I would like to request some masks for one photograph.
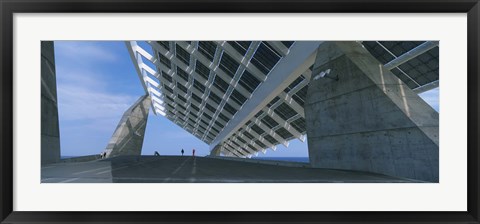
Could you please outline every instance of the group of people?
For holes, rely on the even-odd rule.
[[[195,149],[192,149],[192,156],[195,157]],[[182,157],[183,156],[185,152],[183,148],[181,150]],[[156,156],[160,156],[160,155],[156,150],[154,154]]]
[[[107,155],[107,154],[105,151],[101,153],[100,156],[101,159],[105,159]],[[154,155],[155,156],[160,156],[160,155],[157,150],[156,152],[155,150]],[[192,156],[195,157],[195,149],[192,149]],[[181,150],[182,157],[183,156],[185,152],[183,148]]]
[[[195,149],[192,149],[192,156],[195,157]],[[184,151],[183,147],[181,151],[182,156],[183,156],[185,151]]]
[[[101,159],[105,159],[107,155],[106,151],[105,151],[101,153],[100,156]]]

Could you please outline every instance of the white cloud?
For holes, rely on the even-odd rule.
[[[63,66],[57,66],[57,86],[61,87],[65,86],[69,86],[82,87],[93,89],[104,89],[108,83],[102,79],[102,74],[96,73],[97,72],[92,72],[87,69],[79,69],[74,67],[67,69]]]
[[[74,60],[80,62],[88,62],[96,60],[113,62],[117,60],[117,56],[111,51],[107,48],[99,43],[90,41],[75,42],[69,41],[56,41],[55,43],[56,57],[62,57]]]
[[[57,63],[57,95],[59,103],[59,118],[64,121],[70,121],[81,120],[83,125],[99,123],[100,122],[116,120],[115,124],[123,113],[139,96],[115,93],[111,91],[112,87],[105,78],[112,76],[109,71],[101,68],[112,65],[108,64],[117,61],[114,48],[100,42],[86,41],[56,41],[55,44],[56,57],[60,63]]]
[[[117,116],[127,109],[135,100],[133,96],[121,94],[114,94],[106,92],[101,89],[97,89],[93,87],[88,87],[80,85],[75,85],[67,84],[59,86],[58,91],[60,117],[64,120],[82,120],[91,119],[108,118],[112,116]]]
[[[57,92],[61,137],[61,150],[63,155],[87,155],[101,152],[107,144],[119,121],[124,112],[140,97],[141,92],[133,91],[123,79],[133,75],[133,81],[137,78],[135,74],[126,74],[125,72],[133,72],[122,68],[133,65],[127,63],[124,57],[116,54],[120,50],[117,44],[86,41],[55,41],[55,48],[57,85]]]

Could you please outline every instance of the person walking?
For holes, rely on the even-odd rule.
[[[192,156],[195,157],[195,149],[193,149],[192,152]]]
[[[160,156],[160,154],[156,151],[155,150],[154,156]]]
[[[181,153],[183,157],[184,154],[184,149],[182,147]]]

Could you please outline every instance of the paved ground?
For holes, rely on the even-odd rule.
[[[410,180],[371,173],[326,169],[294,167],[287,167],[274,165],[260,164],[226,160],[204,157],[178,156],[123,156],[109,159],[86,162],[64,163],[53,164],[42,167],[42,183],[162,183],[166,182],[187,183],[299,183],[323,183],[327,182],[334,183],[342,182],[353,183],[394,182],[413,182]]]

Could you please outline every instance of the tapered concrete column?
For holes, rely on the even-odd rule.
[[[356,42],[330,42],[320,46],[318,50],[311,81],[309,85],[305,107],[305,111],[310,163],[315,167],[356,170],[372,172],[395,176],[434,182],[439,182],[439,148],[438,113],[425,102],[398,78],[385,68],[360,44]]]
[[[149,95],[144,95],[137,100],[130,108],[126,110],[119,123],[105,150],[107,154],[107,158],[116,156],[125,155],[140,155],[143,144],[144,136],[145,131],[150,107],[151,103]]]
[[[59,124],[58,115],[57,96],[55,64],[54,51],[54,43],[51,41],[42,41],[41,44],[41,165],[58,162],[60,159],[60,147]]]
[[[214,147],[210,154],[212,156],[220,156],[221,152],[221,147],[222,146],[218,145]]]

